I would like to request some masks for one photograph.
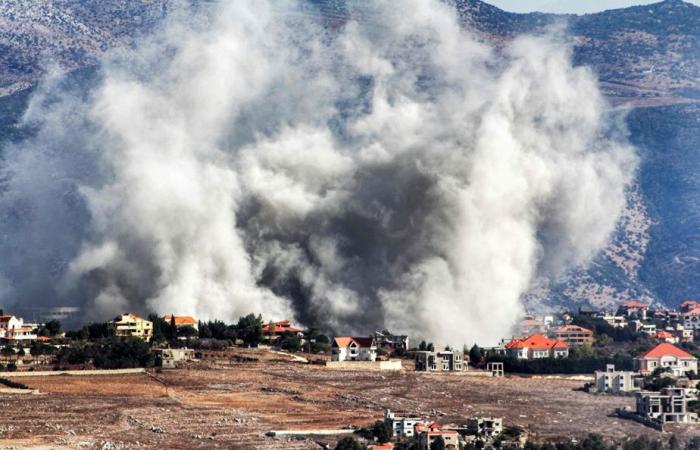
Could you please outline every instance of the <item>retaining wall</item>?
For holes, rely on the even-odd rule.
[[[47,371],[32,371],[10,372],[4,372],[0,373],[0,377],[7,378],[27,377],[48,376],[68,375],[77,376],[104,375],[117,375],[141,373],[145,372],[145,368],[129,368],[125,369],[116,369],[94,370],[69,370]]]
[[[386,370],[402,370],[402,362],[399,360],[391,360],[389,361],[326,361],[326,367],[330,369],[341,370],[359,370],[364,371],[371,370],[375,371]]]

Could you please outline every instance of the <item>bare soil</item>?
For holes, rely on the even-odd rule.
[[[387,372],[335,371],[321,366],[293,362],[291,356],[259,350],[235,351],[239,358],[233,362],[231,353],[185,368],[157,373],[111,376],[59,376],[28,378],[21,381],[40,391],[40,395],[0,394],[0,449],[78,448],[91,449],[151,448],[303,449],[320,448],[315,441],[332,442],[338,438],[322,437],[297,440],[286,437],[269,437],[264,434],[271,430],[298,430],[337,429],[368,425],[381,418],[384,408],[415,414],[444,423],[463,423],[467,417],[478,415],[502,416],[505,424],[524,427],[539,439],[581,437],[590,432],[597,432],[617,441],[644,433],[659,438],[661,433],[612,415],[616,407],[633,406],[633,397],[592,395],[579,391],[583,381],[565,378],[508,376],[504,378],[471,377],[454,374],[422,374],[411,371]],[[695,426],[676,429],[683,435],[700,435]]]

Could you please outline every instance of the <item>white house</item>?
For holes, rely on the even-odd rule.
[[[376,353],[377,349],[374,337],[337,337],[333,339],[332,348],[332,361],[376,361]]]
[[[651,373],[658,368],[670,369],[673,374],[679,376],[685,375],[691,372],[697,373],[698,367],[698,362],[696,357],[670,343],[662,342],[652,349],[635,359],[638,368],[640,373],[645,374]]]
[[[683,312],[683,324],[685,329],[696,330],[700,329],[700,308],[695,308],[690,310]]]
[[[536,333],[524,339],[513,339],[505,345],[507,356],[519,359],[559,358],[567,358],[569,353],[568,345],[562,341],[548,338],[538,333]]]
[[[391,427],[394,437],[413,437],[415,434],[415,426],[418,424],[423,424],[424,420],[419,417],[399,417],[389,409],[385,410],[384,419],[385,423]]]
[[[16,328],[21,328],[23,325],[23,319],[14,316],[8,315],[0,315],[0,337],[4,337],[9,330]]]

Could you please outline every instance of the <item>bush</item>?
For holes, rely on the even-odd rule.
[[[338,442],[334,450],[364,450],[367,448],[358,442],[358,441],[351,437],[345,437]]]

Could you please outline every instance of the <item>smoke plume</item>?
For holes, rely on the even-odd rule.
[[[36,128],[36,137],[6,149],[0,205],[4,230],[0,271],[7,287],[0,289],[20,301],[48,303],[79,299],[95,319],[129,310],[187,314],[230,321],[251,312],[344,333],[367,333],[380,326],[446,343],[492,343],[508,334],[521,309],[520,299],[536,277],[586,263],[606,242],[618,218],[637,160],[617,120],[611,119],[590,69],[571,66],[569,48],[558,36],[520,37],[496,51],[460,27],[453,7],[435,0],[378,1],[350,10],[347,22],[328,25],[307,3],[243,0],[176,12],[163,27],[135,49],[117,49],[107,56],[96,74],[76,86],[60,76],[47,79],[32,99],[24,123]]]

